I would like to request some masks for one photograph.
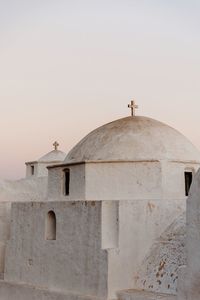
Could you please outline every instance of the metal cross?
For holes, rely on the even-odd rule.
[[[55,149],[55,150],[59,150],[58,149],[59,144],[56,140],[53,145]]]
[[[135,116],[135,110],[139,108],[138,104],[137,106],[135,102],[135,101],[134,102],[132,99],[131,104],[128,104],[128,108],[132,109],[131,110],[131,116]]]

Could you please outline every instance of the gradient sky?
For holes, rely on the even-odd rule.
[[[0,178],[13,179],[23,177],[25,173],[24,162],[34,160],[53,149],[52,144],[55,140],[59,140],[61,150],[67,151],[86,134],[98,126],[115,119],[129,115],[127,105],[131,99],[135,98],[140,107],[138,114],[149,116],[169,124],[183,133],[200,149],[200,0],[156,0],[120,0],[83,1],[73,0],[0,0],[0,135],[1,139]]]

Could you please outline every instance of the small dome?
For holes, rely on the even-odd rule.
[[[54,150],[41,157],[38,161],[39,162],[52,163],[63,162],[66,157],[66,153],[63,152],[59,150]]]
[[[70,151],[65,160],[65,163],[87,161],[127,161],[150,160],[167,160],[200,162],[200,153],[190,141],[180,133],[171,127],[153,119],[145,117],[137,116],[135,117],[128,117],[117,120],[102,126],[96,129],[90,133],[84,138]]]

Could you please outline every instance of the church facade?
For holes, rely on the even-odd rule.
[[[16,294],[20,300],[46,299],[50,300],[83,299],[124,299],[142,300],[155,299],[176,300],[179,286],[179,275],[186,264],[186,226],[185,219],[186,201],[192,180],[200,165],[200,153],[183,135],[172,128],[158,121],[145,117],[136,116],[120,119],[97,128],[79,142],[68,154],[65,159],[53,162],[48,154],[40,162],[48,164],[48,176],[45,172],[37,173],[46,178],[45,192],[37,200],[12,201],[10,220],[10,237],[6,242],[3,278],[0,282],[0,300],[13,300]],[[26,180],[31,180],[31,173],[38,163],[29,162]]]

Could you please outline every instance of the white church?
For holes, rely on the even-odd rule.
[[[26,178],[14,182],[0,181],[0,300],[75,300],[200,300],[200,171],[200,152],[179,132],[165,124],[147,117],[135,116],[136,105],[133,101],[130,106],[132,115],[101,126],[84,137],[67,155],[58,149],[58,143],[54,142],[54,150],[37,160],[26,163]]]

